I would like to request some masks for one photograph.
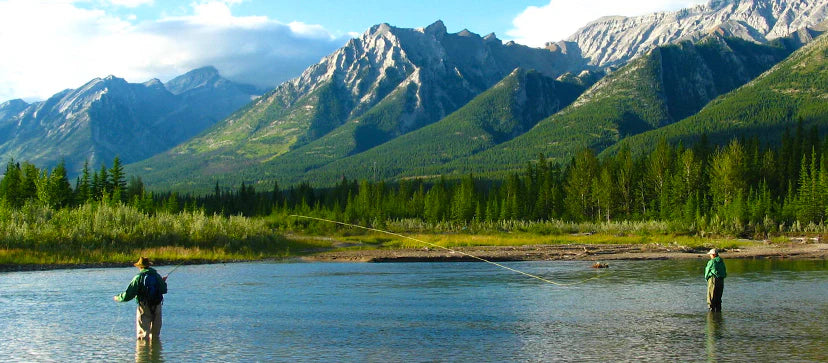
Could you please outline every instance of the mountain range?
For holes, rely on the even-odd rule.
[[[163,84],[157,81],[116,87],[117,78],[109,77],[32,106],[15,100],[0,105],[0,131],[12,130],[13,139],[0,137],[0,155],[37,162],[53,156],[65,157],[73,147],[86,157],[129,153],[127,173],[140,176],[153,188],[205,192],[217,183],[228,185],[243,181],[291,184],[307,181],[315,185],[331,185],[343,177],[388,180],[471,173],[498,178],[542,157],[565,164],[574,153],[586,147],[610,153],[622,143],[644,153],[656,137],[689,142],[708,132],[716,142],[739,135],[779,130],[795,116],[815,125],[828,121],[818,102],[826,94],[823,80],[825,20],[828,16],[828,0],[714,0],[694,8],[635,17],[608,17],[592,22],[567,39],[537,49],[499,40],[494,34],[480,36],[466,30],[449,34],[441,21],[419,29],[398,28],[387,24],[378,24],[294,78],[248,103],[255,91],[223,79],[223,87],[207,86],[212,76],[195,74]],[[795,75],[814,79],[808,92],[792,87],[772,112],[761,111],[765,96],[752,85],[759,82],[769,89],[803,85],[778,74],[800,68],[782,66],[792,59],[818,64]],[[754,103],[743,107],[769,116],[784,108],[784,121],[756,123],[757,128],[709,119],[753,119],[755,115],[740,114],[733,102]],[[108,99],[115,96],[136,101],[120,108]],[[229,116],[219,121],[203,115],[219,115],[219,109]],[[105,130],[81,124],[108,124]],[[217,88],[236,90],[218,96]]]
[[[828,18],[828,2],[819,0],[713,0],[704,5],[672,12],[663,12],[635,17],[622,17],[614,16],[604,17],[590,23],[563,42],[557,44],[551,43],[546,45],[553,47],[564,46],[576,49],[591,65],[604,66],[616,66],[624,64],[636,56],[647,52],[659,46],[686,41],[694,42],[714,33],[722,36],[739,38],[758,43],[765,43],[774,39],[787,37],[800,31],[816,25]]]
[[[114,76],[94,79],[76,89],[67,89],[42,102],[29,104],[21,100],[13,100],[0,104],[0,159],[7,160],[29,161],[38,165],[52,166],[64,160],[68,170],[78,172],[87,161],[94,167],[101,163],[110,163],[117,155],[123,163],[138,161],[165,151],[197,134],[221,120],[262,93],[254,87],[235,83],[222,78],[214,67],[203,67],[177,77],[164,84],[156,79],[143,83],[130,83]]]

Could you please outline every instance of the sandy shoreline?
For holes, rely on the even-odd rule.
[[[319,252],[303,256],[287,258],[310,262],[454,262],[479,261],[477,257],[491,261],[583,260],[589,261],[686,259],[705,259],[706,250],[693,250],[684,247],[634,244],[566,244],[561,245],[488,246],[462,247],[451,248],[455,252],[437,248],[339,250]],[[721,254],[724,258],[759,259],[828,259],[828,243],[791,243],[786,245],[768,244],[722,250]],[[87,264],[0,265],[0,272],[33,271],[63,269],[131,267],[129,263],[89,263]],[[240,262],[248,262],[252,260],[190,260],[184,261],[159,261],[158,266],[235,263]]]
[[[569,244],[563,245],[488,246],[451,248],[454,252],[438,248],[350,250],[323,252],[301,257],[306,261],[347,262],[412,262],[445,261],[479,261],[475,257],[493,261],[581,260],[593,261],[616,260],[698,259],[705,258],[707,250],[695,250],[679,247],[671,247],[655,245],[599,244]],[[810,243],[806,244],[793,243],[785,245],[759,245],[721,251],[722,258],[766,258],[789,259],[826,259],[828,255],[828,243]]]

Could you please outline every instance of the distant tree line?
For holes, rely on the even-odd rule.
[[[202,210],[209,214],[259,216],[281,213],[311,214],[364,225],[380,226],[389,220],[418,219],[428,222],[453,221],[457,222],[517,220],[531,221],[560,220],[575,222],[659,220],[673,222],[690,232],[716,231],[734,234],[764,234],[797,230],[797,226],[823,223],[828,215],[828,140],[819,137],[818,130],[803,131],[801,124],[793,133],[786,131],[778,148],[762,145],[758,139],[735,139],[725,146],[713,147],[703,138],[691,147],[660,142],[647,154],[635,155],[628,148],[601,159],[590,149],[582,150],[566,165],[550,164],[542,154],[521,172],[513,173],[501,181],[486,180],[469,175],[454,181],[441,176],[435,183],[414,179],[392,183],[360,181],[343,179],[333,188],[316,189],[306,182],[283,190],[276,181],[265,191],[256,191],[252,185],[242,183],[238,189],[222,189],[217,183],[211,195],[195,196],[146,192],[140,178],[134,177],[127,183],[118,159],[113,160],[113,166],[91,173],[87,165],[72,189],[62,163],[50,171],[40,170],[28,163],[9,162],[0,185],[0,204],[16,209],[28,202],[42,203],[54,208],[70,207],[90,202],[129,203],[148,213],[160,211]]]
[[[87,161],[72,187],[67,175],[67,171],[63,161],[51,170],[41,169],[28,162],[21,163],[11,159],[7,164],[0,185],[0,206],[7,208],[19,208],[28,203],[39,203],[56,209],[79,206],[90,202],[125,203],[141,206],[145,210],[153,210],[166,205],[155,201],[152,194],[145,192],[144,185],[140,177],[130,177],[128,183],[119,157],[115,157],[111,167],[102,164],[99,170],[92,171]]]
[[[715,231],[736,234],[762,234],[794,230],[803,225],[824,223],[828,211],[828,140],[821,138],[816,127],[806,132],[800,123],[794,132],[785,131],[777,148],[761,144],[758,138],[735,139],[725,146],[713,147],[704,138],[691,147],[660,142],[647,154],[635,155],[628,148],[601,159],[590,149],[581,150],[567,165],[551,164],[541,155],[522,172],[511,174],[501,181],[484,180],[470,175],[451,181],[443,177],[431,183],[416,179],[399,181],[395,183],[341,180],[334,188],[315,189],[307,182],[283,191],[275,181],[271,191],[259,193],[244,183],[238,191],[222,191],[217,184],[213,194],[190,201],[212,213],[262,215],[278,210],[293,213],[320,214],[339,220],[367,225],[376,225],[388,220],[412,218],[431,222],[452,221],[461,222],[515,220],[540,221],[556,219],[574,222],[659,220],[675,222],[690,231]]]

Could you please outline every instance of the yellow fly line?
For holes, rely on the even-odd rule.
[[[452,253],[460,254],[480,261],[485,262],[510,271],[551,284],[559,286],[570,286],[579,284],[600,277],[600,274],[580,281],[569,283],[565,283],[557,282],[532,274],[503,265],[465,252],[456,250],[429,242],[389,231],[362,226],[338,221],[321,218],[299,215],[290,215],[293,217],[308,219],[332,223],[386,234],[415,241],[427,245],[446,250]]]

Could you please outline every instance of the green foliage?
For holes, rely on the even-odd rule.
[[[291,244],[274,234],[268,222],[279,228],[331,233],[338,227],[298,221],[290,214],[308,215],[380,228],[410,228],[415,231],[493,232],[516,231],[543,234],[598,232],[650,234],[724,235],[764,238],[781,233],[826,233],[825,220],[828,210],[828,138],[807,138],[809,147],[775,149],[761,146],[757,139],[737,140],[707,153],[705,145],[691,148],[660,142],[650,154],[635,156],[624,148],[611,158],[598,159],[590,149],[583,150],[564,168],[542,157],[500,183],[468,175],[457,182],[443,178],[431,185],[419,180],[405,180],[396,184],[342,179],[334,188],[316,189],[305,183],[282,190],[275,181],[271,190],[260,192],[242,182],[238,190],[224,190],[217,184],[214,194],[200,197],[170,193],[151,194],[144,191],[141,179],[131,178],[127,188],[129,205],[113,197],[118,193],[106,192],[100,199],[73,205],[72,190],[59,166],[50,172],[10,161],[0,187],[0,264],[25,258],[16,251],[29,251],[43,263],[76,263],[80,261],[125,261],[143,250],[159,253],[166,248],[178,248],[171,258],[205,258],[201,251],[212,251],[209,258],[257,258],[287,254]],[[789,159],[800,159],[797,175],[775,174],[773,183],[768,181],[769,171],[782,170]],[[21,199],[26,174],[37,175],[35,196]],[[101,183],[112,175],[104,168],[93,176]]]
[[[88,162],[84,165],[82,175],[77,179],[74,190],[68,179],[65,164],[61,162],[51,170],[41,170],[27,162],[21,165],[11,160],[7,165],[6,170],[0,183],[0,198],[8,207],[19,208],[28,203],[37,203],[56,209],[81,205],[89,201],[111,200],[122,201],[130,200],[134,195],[140,197],[144,192],[142,184],[127,186],[123,169],[117,156],[111,169],[107,169],[106,165],[102,165],[100,171],[94,173],[90,178]],[[139,177],[135,183],[140,183]]]
[[[828,149],[825,139],[814,139],[810,154],[801,148],[792,156],[787,151],[764,147],[755,139],[734,140],[726,146],[708,151],[704,145],[687,148],[662,141],[648,155],[634,156],[627,148],[606,159],[598,159],[590,149],[582,150],[564,169],[541,156],[537,162],[528,164],[522,173],[512,173],[502,183],[468,176],[457,181],[442,177],[430,186],[421,180],[404,180],[397,184],[342,179],[335,188],[314,189],[306,182],[275,197],[270,193],[253,194],[243,183],[239,192],[222,192],[220,197],[210,196],[192,199],[193,204],[207,207],[208,213],[267,215],[274,211],[287,214],[311,214],[331,219],[378,227],[403,219],[418,219],[433,225],[448,222],[471,225],[476,222],[530,221],[599,222],[658,220],[671,224],[672,232],[704,235],[717,234],[763,238],[772,233],[820,229],[828,212]],[[769,182],[770,171],[782,169],[789,158],[802,159],[800,172],[795,175],[777,174],[773,182]]]
[[[782,144],[784,154],[790,156],[799,148],[808,143],[807,137],[818,137],[819,134],[806,134],[805,130],[819,127],[823,129],[828,119],[828,104],[825,100],[825,91],[828,87],[828,64],[825,60],[825,53],[828,48],[828,37],[822,36],[793,54],[768,72],[746,85],[711,102],[698,113],[677,123],[622,140],[603,153],[610,154],[622,147],[629,147],[635,154],[649,151],[657,140],[665,139],[672,144],[682,143],[690,145],[697,142],[705,134],[709,142],[721,145],[727,144],[734,135],[757,136],[762,143]],[[787,159],[790,163],[784,166],[785,172],[798,174],[800,160]],[[802,123],[797,131],[797,139],[793,140],[785,132],[798,122]]]
[[[314,247],[309,244],[286,240],[274,232],[266,220],[235,217],[210,216],[200,211],[191,212],[147,214],[134,207],[122,204],[111,205],[104,202],[89,202],[80,206],[55,210],[44,205],[29,203],[20,209],[0,208],[0,265],[42,264],[117,263],[125,263],[140,255],[152,255],[154,259],[162,261],[258,259],[272,257],[283,257],[293,252]]]

